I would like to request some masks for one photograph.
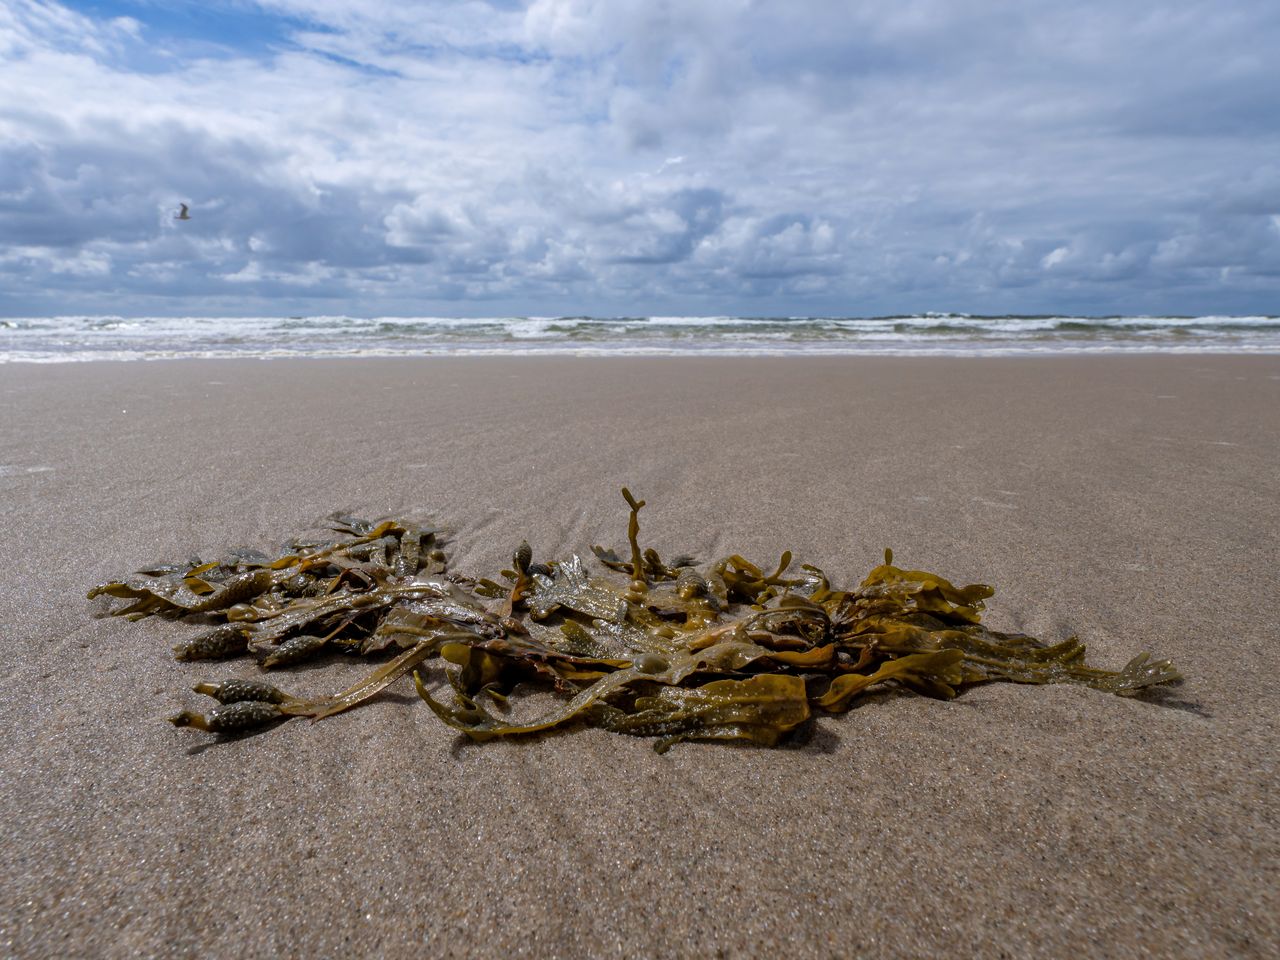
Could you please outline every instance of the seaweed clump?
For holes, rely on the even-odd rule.
[[[743,740],[771,747],[817,713],[841,713],[872,687],[887,684],[947,700],[971,685],[995,681],[1079,684],[1127,697],[1182,678],[1170,662],[1139,654],[1117,672],[1087,665],[1084,646],[1075,636],[1051,645],[1026,635],[990,631],[980,620],[993,588],[980,584],[958,587],[936,574],[894,566],[891,550],[856,588],[836,588],[817,566],[793,563],[788,551],[771,571],[735,554],[702,566],[686,556],[669,561],[639,543],[639,513],[644,504],[623,488],[630,512],[626,555],[593,546],[599,570],[592,573],[579,555],[556,561],[538,561],[525,541],[496,581],[450,572],[440,531],[399,520],[372,522],[334,515],[326,539],[294,541],[277,557],[244,550],[217,561],[156,565],[88,592],[129,601],[111,612],[134,620],[152,615],[205,621],[206,630],[173,648],[180,661],[254,656],[266,672],[287,667],[333,649],[366,656],[394,654],[358,684],[330,698],[295,698],[262,679],[230,679],[193,688],[220,701],[207,715],[185,709],[170,722],[216,733],[238,733],[295,715],[320,719],[361,704],[401,677],[412,674],[418,693],[440,720],[476,741],[543,731],[578,723],[655,740],[660,753],[681,740]],[[508,699],[520,684],[557,693],[556,706],[531,720],[512,720]],[[426,670],[440,660],[453,696],[439,699],[428,688]]]

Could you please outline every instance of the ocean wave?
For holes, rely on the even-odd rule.
[[[317,357],[558,354],[593,355],[993,355],[1102,352],[1151,353],[1280,353],[1280,316],[982,316],[953,313],[926,313],[914,315],[863,317],[674,316],[589,317],[585,316],[403,317],[162,317],[78,316],[0,319],[0,363],[231,357]]]

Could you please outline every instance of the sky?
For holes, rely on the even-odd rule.
[[[470,316],[517,315],[867,315],[947,311],[993,314],[1280,314],[1280,4],[1272,0],[562,0],[110,0],[70,3],[0,0],[0,314]]]

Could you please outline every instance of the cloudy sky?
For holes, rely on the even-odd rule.
[[[168,315],[869,314],[896,312],[1280,313],[1280,4],[1273,0],[448,0],[108,0],[70,3],[0,0],[0,316],[99,313]],[[172,219],[180,201],[191,205],[190,221]]]

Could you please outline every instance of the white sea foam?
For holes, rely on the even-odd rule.
[[[891,317],[742,317],[732,316],[540,317],[166,317],[72,316],[48,318],[12,318],[0,321],[0,362],[60,362],[149,359],[480,355],[846,355],[850,354],[992,356],[1067,353],[1280,353],[1280,318],[1261,316],[1150,317],[983,316],[934,313]]]

